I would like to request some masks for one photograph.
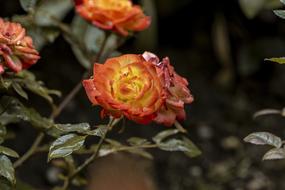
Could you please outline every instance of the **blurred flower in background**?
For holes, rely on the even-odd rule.
[[[0,54],[2,59],[0,61],[0,73],[4,72],[7,67],[14,72],[18,72],[29,67],[37,62],[40,57],[38,52],[34,48],[32,39],[28,36],[26,36],[26,32],[24,28],[18,23],[9,22],[4,20],[0,18]]]
[[[145,16],[140,6],[136,5],[133,5],[131,1],[127,0],[75,0],[76,10],[82,17],[91,22],[98,27],[105,30],[110,30],[120,34],[121,35],[126,36],[132,31],[141,31],[149,27],[151,21],[149,17]]]

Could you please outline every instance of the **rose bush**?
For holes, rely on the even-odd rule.
[[[129,31],[141,31],[147,28],[150,24],[150,17],[145,16],[140,6],[131,4],[133,3],[129,0],[75,0],[76,10],[82,17],[91,22],[98,27],[106,30],[110,30],[118,33],[126,37],[129,33]]]
[[[49,183],[48,187],[40,186],[46,189],[66,190],[76,188],[87,189],[83,186],[90,184],[90,180],[85,179],[87,168],[97,159],[113,153],[124,152],[135,154],[150,159],[154,157],[146,150],[157,149],[165,151],[179,151],[190,157],[198,156],[201,152],[186,135],[178,136],[186,130],[179,126],[175,119],[185,119],[184,104],[194,101],[187,87],[187,80],[177,75],[167,57],[160,61],[156,55],[148,52],[141,54],[129,54],[107,59],[104,64],[95,63],[93,77],[82,82],[82,78],[87,76],[93,71],[86,67],[76,85],[59,101],[55,101],[54,96],[61,97],[61,92],[47,87],[44,81],[38,80],[36,76],[32,71],[22,70],[36,63],[40,57],[38,51],[34,48],[32,38],[36,40],[37,47],[43,47],[52,42],[60,35],[68,43],[77,59],[85,66],[114,54],[125,40],[125,36],[131,32],[143,30],[149,26],[150,18],[144,15],[140,7],[132,4],[130,0],[76,0],[76,10],[83,17],[94,24],[88,23],[75,14],[71,23],[64,22],[65,18],[72,16],[71,12],[74,7],[71,0],[60,0],[38,1],[22,0],[18,2],[27,13],[23,15],[15,15],[10,18],[13,22],[4,21],[0,17],[0,189],[35,189],[26,183],[21,177],[23,173],[27,173],[26,169],[33,163],[27,161],[37,153],[44,153],[47,157],[47,161],[51,163],[47,165],[45,159],[37,159],[44,166],[41,175],[47,177],[41,180]],[[58,117],[62,115],[73,100],[77,106],[76,98],[83,85],[91,102],[102,107],[102,116],[108,115],[112,116],[108,123],[101,122],[89,123],[87,116],[85,122],[77,123],[73,120],[63,123],[58,123]],[[133,136],[117,140],[107,135],[112,131],[115,136],[117,132],[112,130],[121,120],[123,116],[138,123],[145,124],[154,121],[167,125],[175,123],[176,129],[169,129],[161,131],[152,136]],[[47,72],[46,79],[52,80],[56,83],[67,74],[74,80],[76,73],[79,74],[80,70],[71,72],[70,68],[76,68],[68,64],[61,76],[49,76],[47,73],[58,73],[57,70],[65,67],[56,68]],[[93,30],[95,25],[103,29],[119,33],[113,43],[107,43],[112,36],[106,31],[105,35],[98,35],[99,29]],[[47,62],[63,63],[62,57],[69,57],[68,53],[49,59],[50,51],[43,55]],[[35,138],[30,146],[12,146],[15,150],[9,147],[14,139],[16,145],[29,138]],[[37,136],[31,135],[25,136],[26,132],[21,132],[27,126],[33,127],[38,132]],[[92,137],[95,141],[91,144],[85,142]],[[73,119],[81,114],[75,110]],[[39,97],[43,98],[48,104],[41,103]],[[60,39],[61,43],[55,43],[55,49],[60,50],[56,46],[64,42]],[[31,36],[26,36],[26,30]],[[60,51],[52,54],[59,55]]]
[[[36,63],[40,57],[38,52],[34,48],[32,39],[26,35],[25,29],[18,23],[16,23],[5,21],[0,17],[0,55],[2,58],[0,61],[0,73],[3,73],[7,67],[14,72],[18,72],[23,69],[27,68]]]

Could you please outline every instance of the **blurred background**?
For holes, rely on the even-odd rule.
[[[140,179],[145,179],[149,186],[141,189],[187,190],[285,190],[285,161],[261,161],[262,156],[269,147],[259,147],[244,143],[242,139],[250,133],[256,131],[266,131],[284,137],[284,119],[280,116],[270,116],[253,119],[253,114],[260,109],[269,108],[282,109],[285,101],[285,66],[274,63],[264,61],[265,58],[285,56],[285,21],[274,15],[272,9],[283,8],[279,0],[227,0],[211,1],[189,0],[143,0],[135,2],[142,4],[147,14],[152,16],[153,22],[151,28],[126,41],[118,50],[122,53],[142,53],[146,51],[151,51],[162,57],[168,56],[177,72],[188,79],[195,101],[191,105],[187,105],[187,120],[181,124],[189,131],[190,137],[202,151],[202,155],[194,159],[190,159],[181,153],[170,153],[157,150],[151,151],[155,159],[148,161],[127,155],[121,155],[110,157],[105,160],[99,159],[98,166],[111,166],[110,170],[103,170],[110,179],[101,178],[108,183],[112,177],[108,172],[112,173],[113,177],[117,175],[124,176],[134,183]],[[49,87],[62,90],[64,96],[79,81],[84,70],[75,57],[69,44],[65,42],[64,37],[60,36],[53,42],[43,47],[41,51],[41,60],[30,69]],[[50,176],[54,172],[51,166],[46,164],[46,155],[39,154],[33,158],[24,166],[19,169],[17,175],[23,180],[41,189],[47,189],[53,182]],[[100,108],[92,108],[83,90],[58,119],[59,122],[81,122],[98,123]],[[155,125],[142,126],[128,121],[123,133],[113,132],[112,137],[119,140],[131,136],[152,136],[165,127]],[[12,139],[10,147],[21,153],[25,152],[32,142],[36,132],[28,127],[16,126],[17,133],[21,134],[16,141]],[[25,14],[17,0],[2,1],[0,3],[0,16],[4,17]],[[34,96],[31,101],[43,114],[48,115],[50,110],[44,101]],[[71,11],[64,18],[65,23],[70,23],[75,12]],[[92,179],[99,175],[95,167],[88,172]],[[107,163],[116,163],[125,165],[124,169]],[[96,189],[96,182],[90,189]],[[137,188],[142,187],[138,181]]]

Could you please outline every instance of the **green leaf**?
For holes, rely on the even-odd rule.
[[[75,151],[80,149],[83,146],[86,136],[81,136],[74,134],[68,134],[57,139],[51,144],[48,156],[48,161],[50,161],[52,159],[58,158],[65,157],[71,154]]]
[[[269,61],[275,62],[281,64],[285,64],[285,57],[280,57],[278,58],[269,58],[264,60]],[[284,19],[285,17],[285,10],[284,12]]]
[[[274,14],[283,19],[285,19],[285,10],[274,10],[274,12],[273,10]]]
[[[87,131],[86,134],[89,135],[95,136],[102,137],[105,135],[108,130],[108,126],[106,125],[99,125],[95,127],[97,128],[91,131]]]
[[[12,187],[11,183],[5,178],[1,177],[3,178],[0,178],[0,189],[3,190],[13,190]]]
[[[35,94],[36,94],[40,96],[47,100],[49,103],[53,104],[53,100],[51,96],[49,95],[52,95],[61,96],[61,92],[56,90],[51,90],[45,87],[42,82],[34,80],[27,80],[27,79],[22,81],[25,87],[25,88],[29,90]]]
[[[251,19],[255,17],[260,11],[266,9],[271,10],[277,8],[281,6],[281,4],[279,0],[239,0],[239,3],[242,10],[247,17],[247,18]]]
[[[60,34],[60,33],[59,29],[51,26],[41,27],[33,25],[32,26],[30,22],[29,25],[26,27],[28,31],[29,37],[30,35],[33,39],[33,42],[37,50],[40,50],[47,44],[53,43],[55,40]]]
[[[68,0],[50,0],[46,1],[42,1],[42,2],[37,8],[35,14],[35,23],[40,26],[50,26],[55,25],[57,21],[59,21],[65,17],[66,15],[73,7],[72,1]]]
[[[38,0],[20,0],[20,3],[23,9],[28,12],[34,9],[35,6]]]
[[[86,132],[90,131],[90,125],[87,123],[81,123],[77,124],[58,124],[54,125],[55,127],[61,131],[65,132],[66,133],[75,132],[79,133],[86,134]]]
[[[265,0],[239,0],[240,5],[242,10],[244,13],[248,18],[252,18],[256,16],[259,12],[263,8]]]
[[[91,66],[91,54],[90,56],[88,51],[87,53],[87,48],[83,39],[83,38],[85,35],[87,28],[88,30],[89,25],[86,21],[79,16],[75,16],[73,20],[71,25],[72,33],[75,39],[65,36],[67,40],[71,45],[73,52],[79,62],[84,68],[89,69]]]
[[[275,148],[270,150],[263,156],[263,160],[271,160],[284,159],[285,157],[285,149],[283,148]]]
[[[13,88],[17,93],[18,94],[22,97],[26,99],[27,100],[28,99],[28,95],[27,94],[23,89],[19,83],[13,82],[12,85]]]
[[[5,137],[7,133],[6,127],[0,123],[0,144],[4,142],[5,138]]]
[[[157,143],[159,143],[170,136],[174,135],[180,132],[179,131],[178,129],[169,129],[171,130],[166,130],[159,133],[154,137],[153,136],[153,141]]]
[[[165,142],[162,142],[158,144],[158,148],[167,151],[179,151],[184,152],[187,156],[191,157],[195,157],[201,154],[201,152],[194,143],[190,140],[186,138],[183,138],[183,140],[177,139],[171,139]]]
[[[130,145],[134,146],[138,146],[150,144],[150,143],[147,139],[136,137],[132,137],[127,140],[127,141]]]
[[[0,176],[2,176],[7,179],[13,184],[17,183],[16,182],[15,176],[15,172],[12,164],[8,157],[4,155],[0,155]]]
[[[18,153],[11,149],[3,146],[0,146],[0,154],[4,154],[4,155],[12,157],[17,158],[19,157]]]
[[[108,129],[107,125],[100,125],[96,126],[96,129],[92,130],[91,129],[89,124],[87,123],[80,123],[78,124],[57,124],[53,125],[56,127],[50,129],[48,132],[51,135],[57,137],[70,132],[78,133],[82,135],[88,135],[102,137],[104,136]]]
[[[28,90],[37,95],[42,97],[47,100],[50,104],[53,104],[53,100],[51,96],[52,95],[61,96],[61,95],[60,91],[48,89],[49,88],[45,87],[43,82],[41,81],[37,81],[36,78],[33,73],[30,72],[26,70],[25,70],[21,72],[20,72],[15,75],[12,76],[9,80],[13,81],[12,84],[13,89],[20,95],[25,98],[27,99],[28,97],[26,93],[23,89],[23,88]]]
[[[275,148],[280,148],[282,146],[282,142],[281,138],[278,137],[270,133],[266,132],[255,132],[257,133],[253,133],[244,138],[244,141],[250,143],[258,145],[269,145],[277,147]]]
[[[142,149],[136,148],[138,149],[127,149],[126,151],[130,153],[135,154],[148,159],[153,159],[153,156],[149,153],[146,151]]]
[[[105,33],[105,32],[95,27],[83,19],[79,16],[75,16],[72,22],[71,26],[73,37],[74,39],[67,38],[68,41],[71,45],[74,53],[81,65],[87,69],[91,66],[93,62],[92,62],[96,54],[99,50],[100,49],[106,34]],[[116,35],[111,35],[108,39],[107,43],[104,48],[103,55],[107,52],[112,52],[117,48],[119,37]]]
[[[263,109],[265,110],[261,110],[255,113],[253,117],[254,118],[256,118],[262,116],[274,114],[282,115],[282,111],[281,110],[271,109]]]
[[[4,79],[1,75],[0,77],[0,89],[6,89],[6,90],[11,86],[12,82],[12,80],[10,80]]]
[[[30,17],[26,15],[16,15],[12,17],[12,20],[15,22],[21,23],[23,27],[27,30],[28,35],[32,37],[34,46],[35,45],[36,50],[41,50],[47,43],[51,43],[59,36],[60,32],[60,30],[55,26],[40,26],[36,25],[32,17]]]
[[[5,96],[0,98],[0,105],[4,102],[10,101],[10,103],[6,111],[1,115],[0,116],[0,122],[4,125],[11,123],[19,122],[21,120],[29,122],[35,127],[42,129],[46,129],[50,128],[53,124],[51,120],[41,116],[37,111],[32,108],[28,108],[23,105],[20,101],[15,98]]]

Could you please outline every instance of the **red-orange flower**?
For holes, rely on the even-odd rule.
[[[86,92],[91,102],[95,105],[100,105],[103,107],[102,111],[103,115],[109,114],[115,117],[119,117],[123,115],[130,119],[140,123],[145,124],[151,121],[156,117],[156,113],[161,107],[165,100],[164,90],[158,74],[156,70],[156,66],[150,62],[148,62],[140,55],[129,54],[109,59],[103,64],[95,64],[93,78],[83,81]]]
[[[29,36],[26,36],[26,32],[24,28],[20,24],[6,21],[0,18],[0,70],[0,74],[4,72],[7,67],[14,72],[18,72],[36,63],[40,57],[38,53],[34,48],[32,40]]]
[[[95,25],[105,30],[111,30],[120,34],[124,36],[128,35],[129,31],[141,31],[147,28],[150,24],[150,17],[145,16],[140,6],[131,4],[133,3],[129,0],[75,0],[76,10],[82,17],[91,22]]]
[[[166,99],[165,104],[161,107],[157,113],[157,117],[153,120],[159,123],[163,124],[169,126],[173,125],[177,118],[179,120],[184,120],[186,116],[184,108],[184,103],[190,103],[194,100],[188,88],[188,81],[176,73],[171,65],[168,57],[165,58],[160,62],[157,56],[149,52],[146,52],[142,55],[146,61],[151,62],[156,66],[157,72],[159,74],[161,82],[165,89],[166,95]]]

